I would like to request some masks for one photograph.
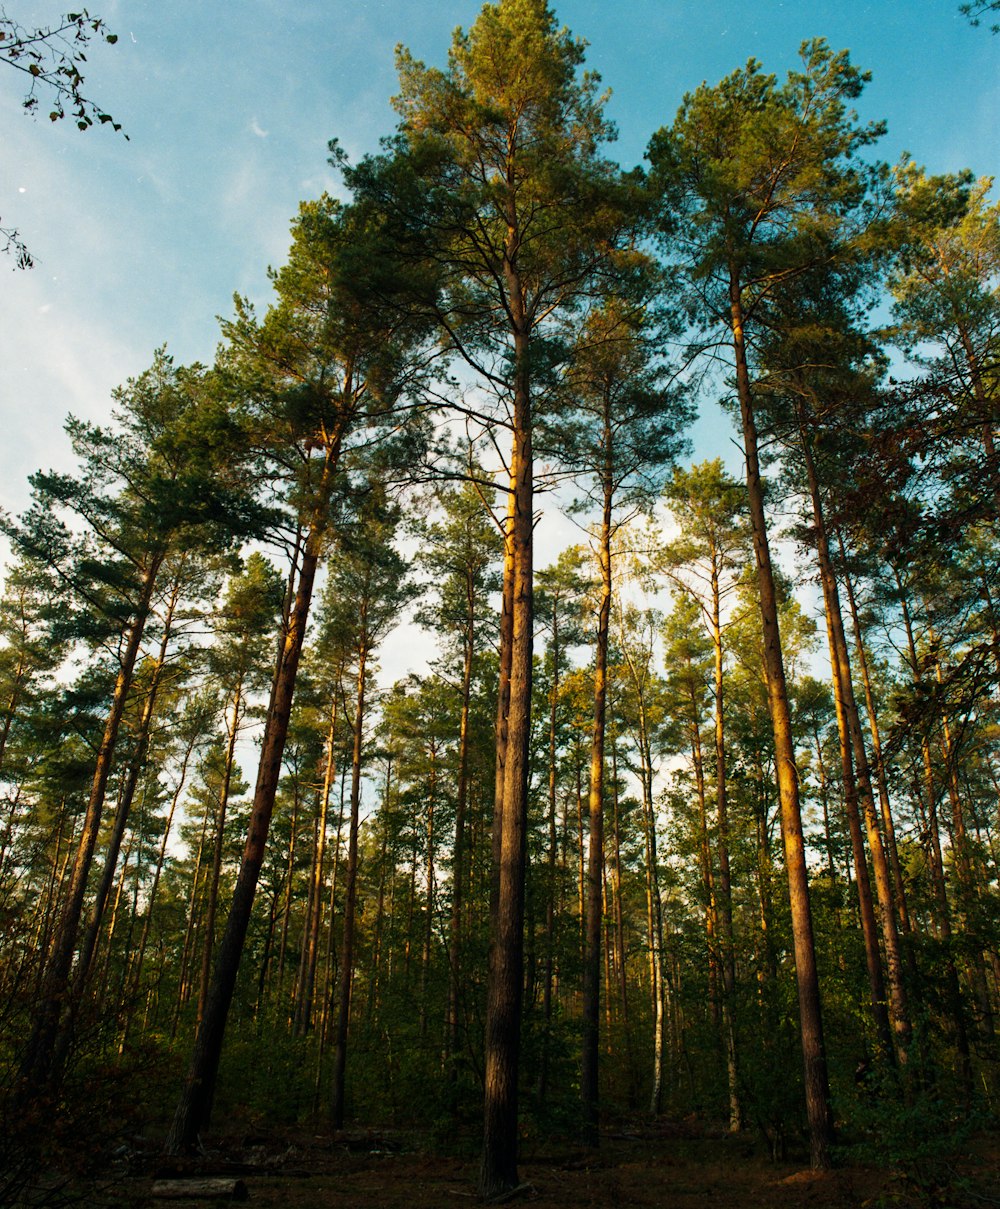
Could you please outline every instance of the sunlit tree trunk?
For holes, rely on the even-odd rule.
[[[15,1100],[28,1098],[45,1087],[56,1073],[53,1069],[54,1048],[61,1016],[65,1006],[70,974],[83,910],[87,882],[97,841],[111,768],[115,753],[119,731],[159,572],[164,555],[156,552],[150,559],[140,581],[139,594],[125,640],[111,702],[99,748],[88,803],[54,942],[43,980],[34,1025],[20,1062]]]
[[[67,1010],[56,1042],[54,1064],[56,1071],[62,1067],[72,1041],[76,1017],[84,998],[98,943],[105,909],[113,884],[122,842],[126,830],[140,777],[145,765],[156,702],[162,678],[172,632],[173,620],[182,586],[178,577],[168,600],[160,646],[155,659],[136,729],[134,749],[123,788],[119,798],[106,853],[104,866],[81,945],[76,960]]]
[[[733,932],[731,875],[730,868],[728,805],[725,740],[724,689],[724,658],[721,608],[720,555],[713,544],[711,552],[711,619],[710,628],[713,646],[713,679],[714,721],[718,878],[717,907],[723,980],[722,1021],[725,1042],[729,1101],[729,1126],[731,1132],[737,1132],[743,1128],[743,1109],[741,1100],[734,1012],[735,982],[735,950]]]
[[[263,737],[259,767],[247,837],[227,923],[220,945],[185,1084],[166,1144],[169,1152],[193,1149],[210,1116],[227,1020],[263,860],[281,769],[296,679],[310,607],[340,447],[336,441],[327,448],[313,519],[301,553],[293,604],[290,609]]]
[[[295,1032],[303,1037],[311,1027],[313,1002],[322,918],[324,867],[329,800],[335,769],[335,738],[337,722],[337,690],[332,695],[324,767],[324,776],[319,803],[317,835],[312,873],[311,894],[312,908],[309,916],[299,993]]]
[[[616,966],[621,1014],[627,1050],[629,1055],[630,1077],[632,1071],[629,1020],[629,997],[627,971],[625,920],[623,897],[623,870],[621,844],[621,806],[618,767],[618,754],[617,735],[612,740],[613,839],[614,845],[614,915]]]
[[[514,536],[516,493],[516,466],[512,464],[510,485],[508,490],[506,515],[502,526],[503,554],[502,582],[498,640],[499,667],[498,674],[497,709],[495,725],[495,774],[493,816],[491,835],[490,927],[494,930],[498,905],[502,851],[504,773],[509,720],[511,660],[513,651],[513,629],[515,569],[514,558],[515,551]],[[494,950],[491,944],[489,959],[492,963]],[[511,456],[516,458],[516,447]]]
[[[548,881],[545,929],[546,944],[543,983],[543,1041],[538,1083],[538,1097],[540,1104],[544,1104],[547,1096],[550,1058],[554,969],[555,965],[556,887],[558,851],[557,816],[557,719],[560,676],[560,637],[558,596],[554,596],[551,617],[552,637],[550,650],[552,658],[552,682],[550,690],[548,741]]]
[[[841,758],[845,804],[854,857],[855,877],[877,1043],[884,1059],[891,1062],[894,1054],[873,898],[859,812],[859,787],[855,775],[856,746],[851,746],[855,728],[859,728],[837,590],[830,556],[820,491],[808,435],[800,422],[800,444],[806,468],[813,515],[814,539],[824,599]],[[905,1061],[910,1031],[902,980],[902,966],[891,901],[884,901],[888,892],[888,870],[877,825],[873,839],[874,810],[867,782],[860,792],[868,788],[866,814],[883,934],[892,983],[894,970],[898,985],[893,985],[892,1018],[901,1060]],[[857,769],[863,777],[863,764]],[[848,717],[854,707],[854,719]]]
[[[610,475],[605,474],[603,508],[599,539],[598,558],[601,580],[595,649],[593,725],[590,758],[589,801],[589,841],[583,982],[583,1026],[581,1076],[582,1123],[584,1142],[592,1147],[598,1143],[599,1107],[599,1030],[602,900],[604,865],[604,789],[607,688],[607,657],[612,589],[611,546],[612,494]]]
[[[506,735],[503,745],[503,792],[500,822],[499,867],[496,910],[492,930],[492,958],[488,980],[484,1058],[485,1074],[484,1139],[479,1181],[480,1194],[487,1198],[517,1186],[518,1084],[524,941],[523,937],[527,791],[531,711],[533,615],[533,466],[529,358],[529,326],[523,303],[524,292],[512,260],[505,265],[514,339],[514,363],[511,528],[509,539],[511,623],[510,627],[509,688]],[[511,225],[510,243],[516,239]]]
[[[764,641],[764,658],[769,704],[773,732],[785,862],[788,878],[804,1072],[804,1081],[812,1166],[821,1169],[828,1167],[833,1130],[822,1016],[796,764],[778,618],[777,598],[771,562],[759,462],[757,433],[744,339],[744,319],[738,268],[732,268],[730,280],[730,315],[744,443],[748,496]]]
[[[842,534],[838,533],[838,541],[841,560],[841,574],[847,595],[858,660],[864,691],[872,743],[873,764],[878,790],[885,842],[892,873],[894,901],[902,932],[908,935],[912,930],[897,844],[895,826],[885,773],[877,711],[862,627],[855,597],[853,580],[847,568],[847,558]],[[906,945],[904,949],[911,978],[915,982],[916,969],[913,963],[912,946]]]

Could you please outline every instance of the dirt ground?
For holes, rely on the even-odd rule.
[[[952,1158],[911,1164],[909,1169],[889,1171],[844,1163],[826,1174],[805,1170],[803,1157],[772,1163],[750,1137],[733,1138],[666,1125],[652,1129],[647,1126],[608,1131],[596,1153],[556,1144],[527,1146],[519,1169],[524,1186],[509,1203],[541,1209],[648,1206],[676,1209],[908,1209],[985,1209],[1000,1205],[1000,1138],[980,1136]],[[198,1160],[169,1162],[136,1153],[118,1177],[103,1186],[92,1203],[107,1206],[206,1206],[209,1200],[163,1200],[153,1195],[155,1180],[209,1177],[238,1178],[247,1188],[249,1203],[263,1209],[327,1209],[344,1206],[368,1209],[438,1209],[479,1204],[475,1192],[476,1163],[470,1138],[467,1158],[432,1153],[428,1141],[415,1135],[354,1131],[330,1136],[303,1133],[230,1139]]]

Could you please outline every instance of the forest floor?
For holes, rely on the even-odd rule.
[[[645,1123],[609,1129],[596,1152],[553,1141],[526,1147],[519,1170],[524,1185],[510,1203],[539,1209],[646,1206],[668,1206],[672,1209],[908,1209],[982,1209],[1000,1205],[1000,1136],[980,1134],[948,1157],[913,1161],[891,1170],[843,1162],[825,1174],[809,1171],[804,1153],[774,1163],[749,1135],[734,1138],[692,1126]],[[136,1152],[119,1175],[94,1189],[91,1204],[105,1206],[206,1206],[207,1200],[162,1200],[153,1194],[156,1180],[228,1177],[244,1184],[251,1204],[263,1209],[327,1209],[338,1206],[372,1209],[438,1209],[479,1204],[475,1194],[476,1163],[470,1152],[465,1158],[434,1153],[430,1140],[408,1132],[356,1131],[327,1136],[300,1130],[219,1140],[217,1147],[196,1160],[167,1161]]]

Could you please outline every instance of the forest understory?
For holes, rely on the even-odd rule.
[[[529,1135],[522,1138],[521,1186],[496,1201],[550,1209],[595,1206],[667,1206],[685,1209],[968,1209],[1000,1205],[1000,1138],[995,1131],[952,1139],[937,1139],[885,1165],[845,1148],[832,1169],[820,1172],[809,1169],[806,1139],[793,1139],[784,1158],[771,1158],[766,1140],[747,1132],[738,1136],[694,1122],[656,1122],[638,1116],[609,1123],[596,1150],[565,1139]],[[120,1142],[106,1168],[86,1176],[52,1172],[38,1179],[36,1204],[114,1207],[195,1206],[227,1200],[247,1200],[261,1209],[309,1209],[365,1205],[377,1209],[431,1209],[476,1202],[475,1186],[480,1142],[478,1132],[453,1132],[447,1141],[427,1131],[365,1129],[319,1132],[303,1128],[257,1131],[250,1128],[212,1137],[201,1156],[167,1160],[153,1136]],[[184,1185],[202,1186],[212,1180],[220,1191],[216,1198],[183,1197]]]

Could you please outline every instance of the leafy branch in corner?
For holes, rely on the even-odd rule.
[[[123,129],[103,108],[83,94],[84,76],[81,68],[87,61],[85,50],[94,38],[113,46],[119,38],[109,31],[103,19],[91,16],[87,10],[63,14],[55,25],[32,28],[21,26],[0,8],[0,61],[28,75],[30,82],[21,106],[29,113],[36,114],[40,106],[40,85],[51,98],[50,121],[66,118],[68,109],[79,129],[85,130],[96,124],[110,124],[116,132]]]
[[[79,129],[84,131],[95,125],[110,125],[115,132],[122,132],[122,126],[99,105],[83,94],[84,78],[82,66],[87,63],[86,50],[93,39],[114,46],[119,36],[109,31],[103,19],[91,16],[86,9],[61,15],[53,26],[23,27],[0,8],[0,62],[24,73],[30,81],[21,105],[28,114],[37,115],[43,95],[49,98],[49,119],[54,122],[66,117],[68,111]],[[16,229],[0,226],[0,253],[13,256],[16,268],[27,269],[33,266],[33,258]]]
[[[959,11],[969,19],[970,23],[974,26],[980,26],[982,16],[988,13],[995,13],[1000,12],[1000,0],[977,0],[977,2],[962,3],[959,7]],[[991,32],[996,33],[1000,32],[1000,25],[995,23],[990,26]]]

